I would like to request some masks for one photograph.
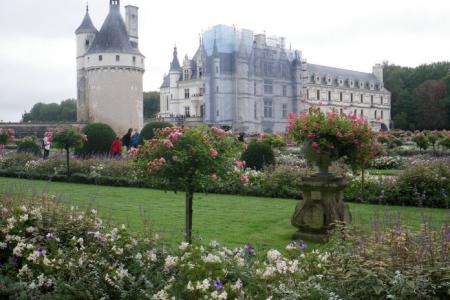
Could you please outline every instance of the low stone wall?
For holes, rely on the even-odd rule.
[[[43,138],[45,132],[50,128],[55,128],[60,127],[71,126],[81,128],[88,124],[84,123],[0,123],[0,128],[4,129],[8,129],[10,128],[14,129],[16,138],[22,138],[28,136],[35,136],[39,138]]]

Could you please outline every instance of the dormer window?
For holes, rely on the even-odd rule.
[[[379,90],[382,90],[383,88],[383,83],[379,83],[378,86]]]
[[[339,78],[338,81],[339,86],[343,86],[343,82],[344,83],[342,78]]]
[[[353,88],[354,86],[354,81],[351,79],[349,79],[348,83],[350,88]]]
[[[370,82],[369,85],[370,90],[373,90],[374,88],[374,83],[372,82]]]
[[[202,67],[199,67],[198,70],[198,74],[199,78],[202,78],[203,72],[203,71]]]
[[[363,81],[359,81],[359,88],[362,89],[364,88],[364,82]]]
[[[90,45],[90,41],[87,39],[85,42],[85,48],[88,49]]]
[[[315,75],[315,83],[318,84],[320,83],[320,76],[319,75]]]
[[[330,85],[332,84],[332,81],[331,76],[327,76],[327,80],[326,78],[327,82],[327,84]]]

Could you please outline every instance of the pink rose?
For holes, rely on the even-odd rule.
[[[316,135],[312,132],[309,132],[307,135],[308,138],[312,138]]]
[[[218,177],[216,174],[212,174],[211,176],[211,180],[213,181],[217,181]]]
[[[210,154],[213,158],[217,157],[218,153],[216,149],[215,148],[211,148],[210,150]]]
[[[163,144],[165,148],[170,149],[174,147],[172,142],[169,140],[164,140]]]
[[[246,165],[246,162],[244,161],[239,160],[235,161],[235,163],[236,167],[240,169],[244,169]]]
[[[311,143],[311,146],[315,149],[319,148],[318,147],[318,143],[314,141]]]
[[[249,183],[249,177],[246,175],[242,175],[241,177],[241,181],[243,185],[248,185]]]

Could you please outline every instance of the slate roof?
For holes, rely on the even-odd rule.
[[[170,85],[170,77],[171,76],[167,75],[165,76],[164,76],[162,85],[159,87],[162,88],[169,87]]]
[[[128,53],[141,55],[138,49],[132,47],[129,36],[127,31],[126,26],[118,8],[111,7],[110,11],[100,31],[96,36],[92,45],[88,50],[87,54],[99,53]]]
[[[173,55],[173,59],[170,65],[170,71],[177,71],[181,70],[180,64],[177,55],[177,49],[178,48],[174,47]]]
[[[307,63],[307,72],[311,75],[317,73],[323,76],[329,75],[333,77],[341,77],[345,79],[351,78],[356,81],[371,82],[377,83],[378,81],[376,77],[371,73],[367,73],[356,71],[325,66]]]
[[[88,11],[86,11],[86,14],[81,24],[77,29],[75,32],[75,34],[88,33],[97,33],[98,31],[94,25],[91,19]]]

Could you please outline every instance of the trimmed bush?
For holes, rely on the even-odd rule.
[[[264,142],[260,142],[254,141],[249,144],[247,149],[242,155],[240,159],[246,161],[246,166],[252,169],[260,170],[267,166],[274,165],[275,161],[274,153],[270,145]]]
[[[17,151],[19,152],[26,153],[30,153],[37,156],[41,155],[41,150],[40,148],[33,137],[26,137],[19,141],[17,141]]]
[[[138,144],[141,145],[143,144],[145,140],[150,140],[154,138],[155,134],[155,129],[157,129],[169,127],[173,127],[171,123],[165,122],[154,122],[148,124],[144,126],[140,134]]]
[[[87,136],[87,140],[81,148],[77,149],[76,153],[81,156],[102,155],[108,155],[110,147],[116,135],[113,129],[109,125],[102,123],[94,123],[90,124],[83,128],[83,133]]]

